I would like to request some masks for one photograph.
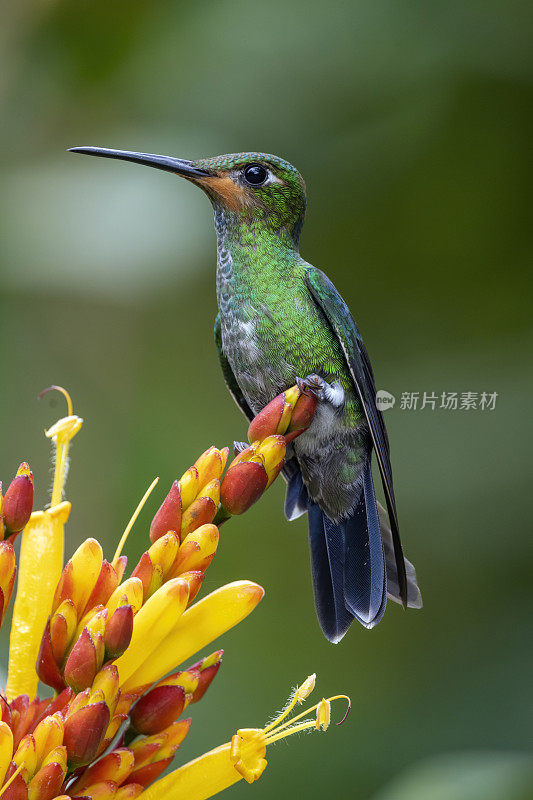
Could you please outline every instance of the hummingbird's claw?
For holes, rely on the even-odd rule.
[[[296,378],[296,382],[299,388],[302,393],[314,396],[320,402],[327,402],[337,408],[343,405],[344,401],[344,391],[340,383],[336,381],[330,384],[317,374],[309,374],[305,379]]]
[[[234,455],[236,456],[250,446],[249,443],[244,442],[234,441],[233,444]]]

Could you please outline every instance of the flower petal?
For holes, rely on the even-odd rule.
[[[41,511],[33,513],[22,534],[17,594],[15,600],[11,630],[8,675],[6,694],[9,701],[21,694],[28,694],[31,700],[37,692],[38,679],[35,667],[43,633],[52,605],[55,589],[61,574],[63,558],[64,525],[69,515],[71,506],[70,502],[63,502],[45,512]]]
[[[240,622],[253,611],[264,595],[264,588],[250,581],[237,581],[219,588],[189,608],[181,617],[155,651],[149,653],[145,651],[145,657],[134,673],[130,673],[122,688],[126,692],[157,681],[210,642]]]

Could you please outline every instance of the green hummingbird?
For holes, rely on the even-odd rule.
[[[403,555],[399,532],[387,435],[382,414],[376,405],[375,386],[370,360],[349,309],[328,277],[301,257],[298,246],[306,209],[306,191],[303,177],[290,163],[276,156],[260,153],[239,153],[191,161],[159,155],[93,147],[75,147],[71,151],[148,165],[183,177],[200,187],[212,201],[217,239],[216,291],[219,311],[215,324],[215,338],[226,383],[237,404],[249,419],[297,380],[318,398],[317,412],[309,429],[289,446],[284,474],[288,484],[284,511],[288,521],[308,513],[312,576],[318,621],[328,641],[339,642],[355,617],[366,628],[373,628],[383,616],[388,596],[406,606],[419,608],[422,604],[414,567]],[[387,512],[376,502],[371,467],[371,452],[375,452],[383,486]]]

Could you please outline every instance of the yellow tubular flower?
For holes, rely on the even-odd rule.
[[[189,608],[172,628],[155,652],[144,651],[145,658],[135,671],[129,675],[122,686],[122,691],[127,692],[157,681],[203,647],[244,619],[256,606],[265,594],[262,587],[250,581],[237,581],[219,588]]]
[[[179,620],[186,608],[189,594],[189,587],[187,581],[181,578],[176,578],[169,581],[154,593],[142,607],[136,615],[134,619],[132,639],[125,653],[115,661],[115,666],[119,669],[120,684],[124,684],[142,664],[145,658],[150,658],[152,653],[164,647],[163,643],[168,633],[179,625]]]
[[[61,574],[63,558],[63,535],[64,525],[69,516],[71,505],[66,501],[48,510],[34,512],[22,535],[17,593],[14,606],[10,640],[8,675],[6,694],[9,701],[19,694],[27,694],[32,700],[36,693],[38,682],[35,666],[43,633],[51,608],[56,585]]]
[[[347,699],[350,708],[350,699],[343,695],[321,700],[318,704],[287,720],[297,703],[302,703],[314,688],[316,676],[312,675],[299,687],[293,692],[283,712],[271,723],[262,729],[240,729],[233,737],[231,741],[222,745],[190,762],[154,783],[139,796],[139,800],[158,800],[163,797],[167,800],[206,800],[243,778],[250,784],[260,777],[267,765],[265,754],[268,746],[281,739],[304,730],[327,730],[330,721],[329,712],[331,702],[338,699]],[[315,711],[315,718],[308,718]]]

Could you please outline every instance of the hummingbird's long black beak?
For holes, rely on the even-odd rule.
[[[194,162],[162,155],[135,152],[88,146],[89,147],[77,147],[69,148],[70,153],[71,152],[122,160],[149,166],[162,170],[171,172],[187,178],[195,179],[193,178],[211,177],[215,174],[208,171],[197,167]]]

